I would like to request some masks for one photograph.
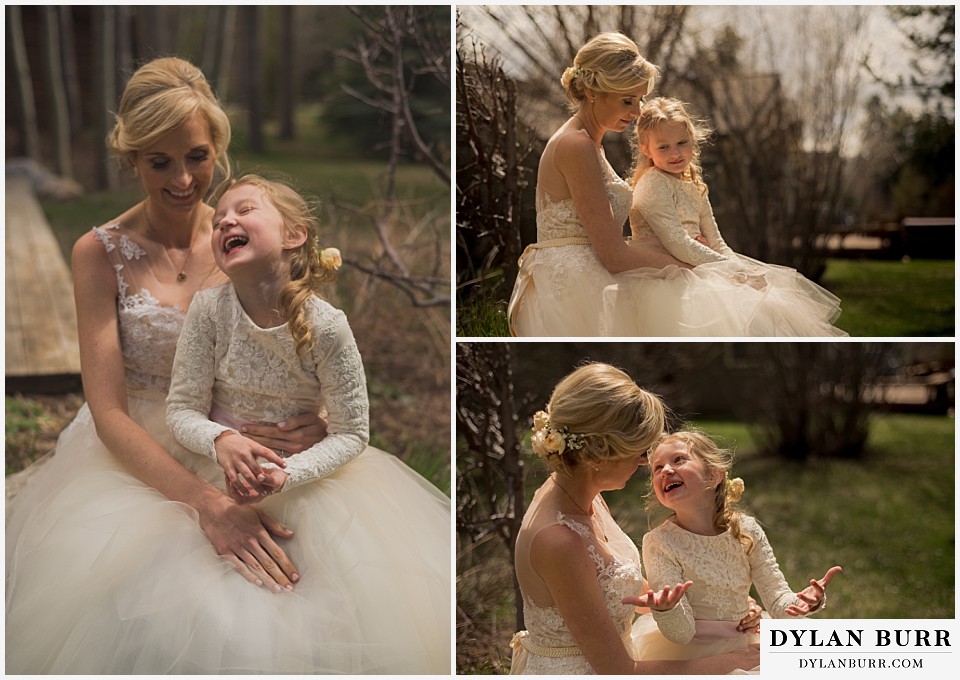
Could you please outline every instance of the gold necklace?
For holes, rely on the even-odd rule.
[[[595,514],[586,511],[555,477],[551,477],[554,483],[574,504],[584,515],[594,519],[594,525],[597,526]],[[599,527],[604,542],[608,542],[607,536],[601,524]]]
[[[193,245],[191,240],[190,246],[176,277],[178,283],[182,283],[188,278],[185,270],[192,254],[192,249]],[[146,202],[143,203],[143,214],[149,231],[156,237],[158,233],[154,228],[148,217]],[[154,238],[161,246],[168,260],[174,265],[174,269],[177,269],[166,247],[159,240]]]

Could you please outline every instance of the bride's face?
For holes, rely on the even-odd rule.
[[[599,464],[595,478],[602,490],[615,490],[623,488],[641,465],[646,464],[646,453],[640,453],[624,458],[609,460]]]
[[[623,132],[636,119],[646,91],[637,91],[628,93],[597,93],[593,100],[583,105],[590,107],[597,123],[602,129],[617,132]]]
[[[135,159],[135,166],[142,185],[155,208],[173,211],[190,211],[201,203],[213,181],[216,152],[211,136],[209,124],[202,115],[196,114],[151,145],[137,152]]]

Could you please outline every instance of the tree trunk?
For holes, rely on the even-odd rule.
[[[69,111],[65,84],[63,76],[58,12],[55,6],[47,5],[42,8],[42,20],[46,78],[52,102],[51,111],[53,121],[55,164],[55,170],[61,177],[72,178],[73,174]]]
[[[277,77],[278,92],[277,109],[279,121],[279,139],[290,140],[295,139],[295,85],[296,79],[294,18],[296,9],[292,6],[284,5],[279,7],[280,15],[279,70]]]
[[[95,6],[93,14],[93,43],[95,51],[94,89],[97,112],[95,119],[95,137],[99,140],[105,139],[113,123],[111,112],[116,109],[116,42],[117,8],[109,5]],[[98,189],[108,190],[117,186],[118,180],[115,164],[108,151],[102,143],[96,145],[95,182]]]
[[[62,49],[61,54],[61,61],[64,77],[70,125],[70,133],[73,138],[77,137],[82,130],[83,120],[79,75],[77,67],[77,55],[74,31],[74,21],[71,7],[62,4],[59,8],[59,19]]]
[[[248,114],[248,144],[249,150],[255,153],[262,153],[264,149],[263,124],[263,99],[261,81],[261,58],[258,6],[242,6],[241,11],[245,49],[245,65]]]
[[[16,75],[17,97],[19,108],[21,137],[19,141],[19,154],[40,162],[41,156],[36,107],[29,63],[26,50],[26,43],[23,31],[21,7],[17,5],[6,6],[8,33]]]

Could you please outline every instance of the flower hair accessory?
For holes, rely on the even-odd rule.
[[[557,428],[550,423],[549,415],[543,411],[538,411],[533,418],[534,431],[531,441],[531,445],[536,455],[545,456],[552,454],[562,455],[567,449],[576,450],[581,449],[585,443],[585,435],[569,432],[566,427]]]
[[[736,500],[740,498],[745,489],[745,485],[741,477],[731,479],[727,475],[725,478],[725,494]]]
[[[321,268],[335,271],[339,270],[342,265],[342,260],[340,252],[337,248],[331,247],[317,251],[317,259],[318,263]]]

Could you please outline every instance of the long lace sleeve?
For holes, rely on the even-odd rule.
[[[716,252],[729,258],[735,258],[736,254],[723,239],[713,213],[711,204],[708,195],[705,194],[700,197],[700,223],[701,233],[706,237],[709,247]]]
[[[361,358],[351,330],[343,313],[330,308],[335,314],[325,314],[322,322],[315,328],[316,340],[312,357],[327,410],[328,434],[323,440],[306,450],[288,458],[286,470],[289,476],[282,490],[287,490],[312,479],[327,476],[357,456],[365,448],[369,438],[369,411],[365,377]]]
[[[178,343],[173,365],[171,385],[167,397],[167,424],[174,436],[185,448],[216,460],[214,441],[221,433],[232,429],[209,419],[215,376],[217,327],[215,318],[211,311],[210,297],[202,293],[197,295],[189,307]]]
[[[644,535],[642,542],[642,562],[644,566],[648,583],[650,589],[657,591],[668,585],[672,586],[685,581],[682,566],[668,542],[663,541],[661,535],[654,531]],[[653,610],[652,614],[662,634],[668,639],[678,644],[685,644],[691,641],[695,633],[695,624],[693,610],[686,593],[678,605],[672,609],[664,612]]]
[[[666,250],[677,259],[694,266],[728,259],[728,257],[697,241],[685,230],[678,209],[678,198],[669,183],[670,179],[651,169],[642,176],[634,191],[631,213],[631,221],[642,220],[649,226]]]
[[[751,571],[752,580],[763,603],[772,618],[791,618],[784,610],[789,605],[799,603],[798,599],[787,583],[780,569],[774,553],[764,532],[754,518],[745,516],[742,520],[742,530],[750,535],[754,542],[754,546],[748,557]]]

